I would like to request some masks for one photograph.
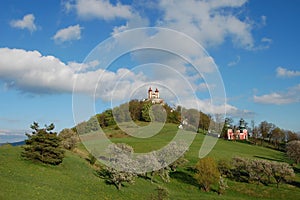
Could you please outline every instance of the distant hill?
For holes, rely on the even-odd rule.
[[[20,146],[25,144],[25,141],[17,141],[19,142],[7,143],[0,143],[0,146],[7,144],[9,144],[13,146]]]

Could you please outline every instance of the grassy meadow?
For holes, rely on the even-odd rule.
[[[300,195],[300,173],[299,166],[295,169],[296,175],[295,181],[289,184],[283,184],[277,189],[275,184],[269,185],[268,186],[238,182],[227,180],[229,187],[224,195],[219,195],[213,191],[205,193],[198,186],[192,176],[189,167],[194,166],[198,160],[198,155],[204,136],[198,133],[185,157],[190,161],[172,174],[170,183],[164,183],[159,177],[155,177],[154,183],[142,178],[136,178],[135,183],[131,184],[125,183],[125,187],[118,191],[115,186],[106,184],[104,180],[98,177],[95,170],[86,159],[87,155],[83,145],[79,144],[77,148],[72,152],[66,150],[66,156],[62,164],[58,166],[50,166],[25,160],[20,155],[22,147],[13,147],[9,145],[0,146],[0,199],[110,199],[151,199],[151,195],[156,193],[155,188],[159,185],[168,189],[170,199],[280,199],[298,199]],[[217,160],[220,159],[229,159],[235,156],[273,160],[283,162],[289,162],[283,152],[239,142],[227,141],[219,139],[212,151],[208,154]],[[176,125],[172,124],[166,124],[159,134],[147,139],[141,139],[125,136],[121,131],[111,127],[106,128],[105,132],[109,134],[113,142],[124,142],[134,147],[135,152],[148,152],[162,147],[173,139],[178,129]]]

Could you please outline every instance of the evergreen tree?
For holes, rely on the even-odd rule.
[[[35,122],[30,126],[33,130],[32,134],[26,134],[28,138],[25,142],[26,142],[26,144],[22,153],[22,156],[28,159],[33,160],[39,161],[43,163],[54,165],[57,165],[61,163],[64,157],[64,152],[61,147],[61,139],[58,137],[56,132],[52,132],[54,128],[55,128],[53,124],[48,125],[50,126],[45,125],[45,128],[40,128],[37,122]]]

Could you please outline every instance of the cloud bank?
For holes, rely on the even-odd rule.
[[[278,105],[295,103],[299,103],[300,101],[300,84],[297,85],[293,87],[289,88],[288,88],[286,92],[274,92],[272,93],[259,96],[254,95],[253,100],[254,98],[254,102],[258,103],[267,104],[273,104]]]

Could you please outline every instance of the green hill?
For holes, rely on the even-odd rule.
[[[170,199],[297,199],[300,195],[300,180],[299,167],[295,169],[296,175],[296,180],[290,184],[283,184],[277,189],[275,184],[269,186],[236,182],[228,180],[229,187],[226,191],[225,195],[220,196],[215,192],[204,192],[199,189],[192,177],[192,173],[188,169],[189,166],[194,166],[198,159],[198,153],[204,136],[198,133],[186,156],[189,161],[186,165],[175,172],[171,174],[171,183],[164,183],[159,177],[155,177],[154,183],[138,177],[133,185],[127,184],[119,191],[112,185],[107,185],[104,180],[96,176],[95,171],[85,159],[84,156],[73,152],[67,151],[63,163],[58,166],[50,166],[25,160],[20,155],[21,147],[13,147],[9,145],[0,146],[0,199],[146,199],[151,199],[151,195],[155,193],[155,188],[160,185],[168,189],[170,195]],[[290,162],[282,152],[262,147],[236,142],[222,140],[218,140],[217,144],[209,155],[217,159],[224,158],[230,158],[237,155],[245,157],[258,158],[272,160]],[[164,128],[159,134],[147,139],[141,139],[129,137],[113,137],[120,134],[120,130],[115,130],[112,126],[105,129],[111,136],[113,142],[125,142],[134,147],[136,152],[147,152],[165,145],[173,138],[177,130],[177,126],[173,124],[166,124]],[[77,152],[84,151],[83,145],[78,145]]]

